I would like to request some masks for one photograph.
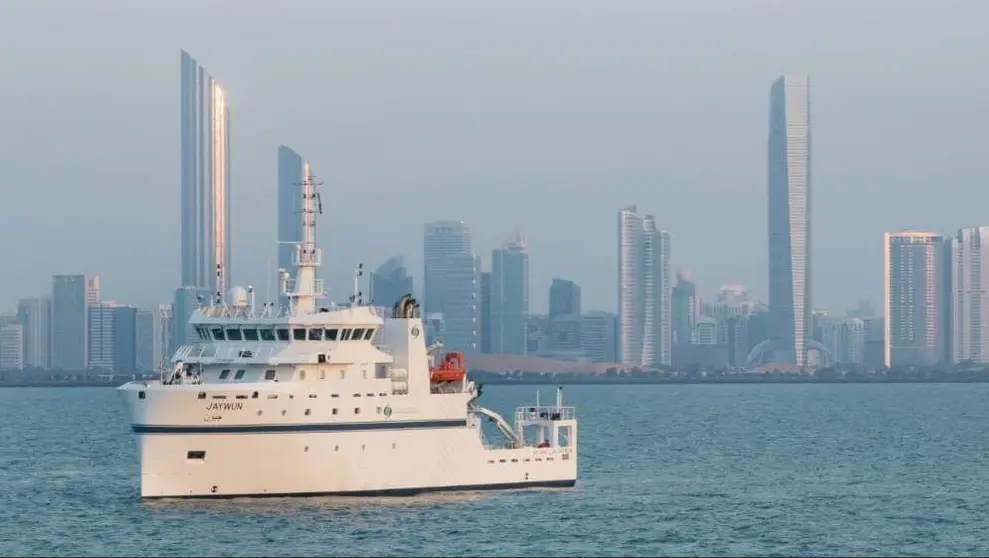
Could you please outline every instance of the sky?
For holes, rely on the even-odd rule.
[[[226,88],[232,107],[232,281],[256,286],[260,299],[275,294],[275,203],[277,146],[287,144],[308,159],[323,185],[324,215],[318,230],[331,299],[347,298],[356,263],[372,268],[393,255],[403,255],[421,290],[423,222],[442,219],[466,220],[488,268],[491,250],[522,229],[530,246],[530,311],[545,312],[552,277],[570,278],[582,286],[584,309],[615,311],[617,296],[617,211],[633,202],[671,234],[674,267],[686,266],[704,294],[712,297],[722,283],[742,283],[764,301],[767,295],[766,148],[770,84],[782,73],[808,73],[811,81],[813,306],[841,313],[865,298],[882,307],[882,232],[910,228],[952,233],[962,226],[989,225],[989,61],[989,4],[983,0],[785,0],[564,0],[469,2],[460,0],[244,1],[0,0],[0,240],[0,309],[13,308],[18,299],[49,293],[52,273],[101,274],[104,297],[143,306],[170,301],[179,281],[179,52],[184,48]]]

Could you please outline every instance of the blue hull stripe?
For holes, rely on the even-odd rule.
[[[216,494],[194,495],[160,496],[143,496],[144,500],[167,499],[220,499],[243,498],[293,497],[348,496],[373,497],[398,496],[408,497],[426,493],[441,492],[468,492],[536,488],[570,488],[576,485],[576,479],[569,480],[529,481],[499,484],[487,484],[421,488],[392,489],[361,491],[337,492],[272,493],[240,494]]]
[[[256,434],[265,433],[322,432],[341,432],[412,429],[457,428],[466,427],[466,420],[460,419],[447,420],[408,421],[361,423],[295,424],[280,425],[198,426],[132,425],[133,432],[141,434],[225,434],[248,433]]]

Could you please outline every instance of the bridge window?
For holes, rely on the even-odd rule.
[[[277,333],[278,341],[286,342],[290,340],[289,330],[286,328],[278,328]]]
[[[227,339],[231,341],[239,341],[243,340],[242,333],[240,328],[227,328],[226,332],[227,334]]]
[[[344,329],[341,331],[340,340],[342,341],[346,341],[350,339],[351,331],[350,329]]]
[[[293,331],[293,336],[294,340],[298,341],[302,341],[306,340],[306,328],[295,328]]]
[[[212,335],[215,340],[219,340],[221,341],[225,340],[224,330],[221,328],[212,328]]]
[[[270,369],[265,371],[265,380],[274,380],[275,378],[276,372],[274,369]]]
[[[219,379],[222,380],[226,379],[229,377],[230,371],[229,369],[225,369],[223,370],[222,370],[219,376]]]
[[[327,329],[325,332],[325,340],[329,341],[333,341],[337,340],[338,329]]]
[[[367,340],[371,340],[374,334],[375,330],[376,329],[370,328],[365,331],[365,334],[364,339]]]
[[[364,331],[366,331],[362,328],[357,328],[353,330],[353,331],[351,339],[355,340],[359,340],[363,339]]]
[[[247,370],[243,369],[239,369],[236,373],[234,379],[235,380],[241,380],[244,376]]]
[[[258,330],[252,327],[252,328],[243,328],[244,339],[248,341],[256,341],[259,339]]]
[[[322,341],[323,335],[323,328],[310,328],[308,338],[311,341]]]
[[[192,460],[204,460],[206,455],[206,451],[195,450],[187,452],[187,459]]]
[[[268,327],[264,327],[259,330],[260,338],[263,341],[275,341],[275,333],[274,329]]]

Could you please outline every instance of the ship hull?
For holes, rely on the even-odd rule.
[[[346,495],[368,496],[409,495],[423,492],[512,489],[532,487],[570,487],[576,483],[577,459],[575,448],[485,448],[475,426],[430,425],[419,423],[385,429],[363,430],[356,424],[346,431],[228,431],[204,432],[200,429],[187,433],[136,426],[141,464],[141,497],[146,498],[205,498],[279,496]]]

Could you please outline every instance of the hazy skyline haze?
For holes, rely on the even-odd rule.
[[[168,2],[14,0],[0,8],[0,136],[0,189],[3,193],[0,309],[50,291],[51,274],[101,274],[105,296],[148,308],[171,299],[179,272],[179,51],[184,48],[223,85],[237,119],[231,130],[232,283],[256,286],[260,298],[275,298],[276,149],[284,143],[305,154],[324,183],[324,215],[318,226],[329,293],[337,301],[349,296],[351,269],[362,260],[369,269],[400,254],[421,289],[423,223],[462,219],[471,226],[475,251],[490,271],[490,251],[515,229],[524,230],[530,249],[531,312],[545,312],[551,278],[562,277],[581,285],[584,309],[616,311],[616,211],[634,202],[656,216],[657,226],[671,233],[674,267],[689,266],[702,294],[711,297],[722,283],[740,283],[767,301],[766,204],[767,89],[781,73],[807,73],[813,84],[813,304],[841,314],[863,296],[882,306],[883,232],[916,228],[947,233],[989,221],[989,142],[982,133],[989,125],[989,77],[981,71],[989,44],[989,4],[974,0],[936,3],[879,1],[560,1],[465,4],[451,0],[414,2]]]

